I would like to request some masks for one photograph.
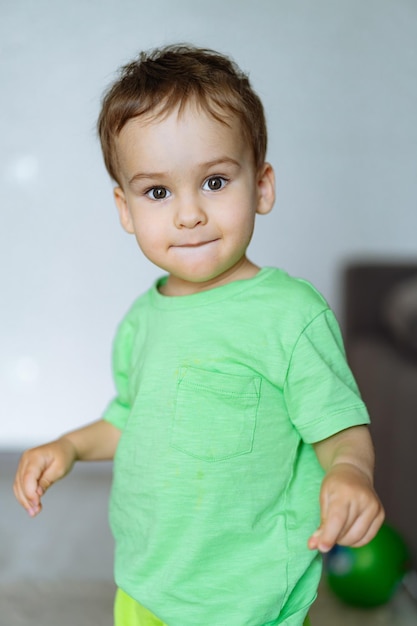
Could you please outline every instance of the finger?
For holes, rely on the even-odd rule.
[[[318,541],[318,548],[321,552],[326,553],[337,543],[340,536],[344,534],[346,526],[350,517],[349,506],[341,508],[339,507],[330,507],[328,513],[327,518],[323,521],[319,530]]]
[[[350,499],[344,502],[340,502],[339,496],[324,483],[320,495],[321,523],[319,528],[312,537],[312,543],[315,543],[317,549],[324,553],[329,551],[335,544],[339,536],[343,533],[351,514],[351,510]]]
[[[38,472],[35,473],[33,468],[28,467],[22,478],[22,489],[28,500],[37,502],[39,499],[39,494],[37,493],[38,485]]]
[[[317,550],[318,548],[319,539],[320,533],[320,529],[317,529],[310,537],[308,540],[307,544],[309,549],[312,550]]]
[[[53,483],[54,481],[55,480],[50,477],[50,472],[46,471],[39,479],[39,483],[37,489],[37,494],[41,496],[46,492]]]
[[[38,495],[42,496],[52,485],[64,475],[62,468],[58,466],[57,462],[52,462],[47,465],[41,474],[39,475],[37,488],[36,490]]]
[[[356,547],[360,547],[370,542],[378,531],[383,522],[385,515],[381,506],[375,515],[370,516],[368,515],[364,515],[359,517],[352,526],[337,542],[341,545]]]
[[[14,483],[13,488],[16,498],[26,511],[32,516],[36,515],[39,511],[40,503],[38,496],[31,497],[25,493],[23,486],[22,480],[20,475],[17,475]]]
[[[44,486],[47,482],[42,478],[47,474],[49,465],[45,459],[34,458],[34,459],[27,463],[26,467],[22,475],[22,487],[24,492],[29,500],[33,500],[37,502],[43,493],[40,493],[39,486],[44,490]]]
[[[13,490],[16,498],[20,505],[24,507],[26,509],[30,508],[30,505],[27,499],[23,493],[20,487],[20,483],[17,477],[13,485]]]
[[[40,497],[42,494],[39,490],[39,480],[45,468],[45,460],[32,455],[26,454],[23,456],[17,472],[15,483],[15,492],[18,500],[31,516],[33,516],[40,512],[41,508]]]
[[[307,544],[309,549],[312,550],[321,550],[322,548],[320,547],[321,541],[322,531],[322,527],[319,527],[310,537],[308,540]]]
[[[24,454],[20,461],[17,469],[13,486],[14,491],[15,495],[21,505],[27,507],[28,503],[28,500],[23,488],[22,482],[22,478],[25,472],[26,464]]]

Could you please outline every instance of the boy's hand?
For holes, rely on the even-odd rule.
[[[19,502],[27,511],[32,518],[42,511],[41,498],[49,487],[58,480],[68,474],[77,458],[77,452],[75,446],[65,437],[44,445],[28,450],[22,455],[18,467],[13,488],[16,497]]]
[[[359,547],[369,542],[376,534],[384,519],[384,510],[374,490],[369,476],[359,468],[349,463],[342,462],[331,467],[323,480],[320,496],[321,516],[321,525],[310,538],[307,545],[312,550],[317,549],[323,552],[327,552],[336,544],[355,547]]]
[[[113,459],[120,437],[121,431],[110,423],[102,419],[75,430],[52,442],[26,451],[22,456],[18,467],[14,484],[14,491],[17,499],[33,518],[42,510],[41,499],[48,488],[58,480],[68,474],[76,460],[108,460]]]

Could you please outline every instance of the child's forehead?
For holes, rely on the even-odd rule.
[[[253,162],[252,150],[245,139],[237,121],[232,118],[226,120],[218,119],[206,111],[197,108],[180,109],[154,115],[151,111],[144,115],[133,118],[127,122],[116,140],[116,148],[120,174],[128,180],[140,170],[148,172],[179,171],[183,174],[199,171],[217,163],[244,164]]]
[[[187,135],[191,143],[195,143],[201,135],[206,136],[208,143],[215,141],[219,143],[238,144],[242,147],[243,136],[239,119],[222,111],[221,116],[200,106],[190,104],[184,107],[178,106],[172,109],[159,107],[145,113],[131,118],[120,131],[118,139],[119,147],[133,141],[140,141],[142,136],[146,139],[152,138],[164,140],[170,137]]]
[[[149,108],[145,113],[135,116],[128,121],[135,120],[140,126],[157,125],[164,122],[169,118],[179,124],[191,118],[204,124],[209,123],[210,125],[217,124],[231,128],[235,128],[240,125],[240,121],[237,115],[230,111],[217,105],[213,102],[201,102],[193,98],[194,99],[185,100],[172,106],[164,102],[152,108]]]

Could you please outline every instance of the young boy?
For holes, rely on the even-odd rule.
[[[99,421],[24,453],[17,472],[14,493],[32,517],[41,511],[41,498],[51,484],[69,472],[75,460],[115,459],[110,518],[116,544],[116,625],[155,624],[174,626],[301,626],[314,599],[321,572],[320,552],[327,552],[335,543],[360,547],[374,536],[382,522],[383,510],[373,488],[373,451],[367,427],[368,417],[345,359],[339,328],[326,302],[308,282],[291,278],[279,269],[257,267],[246,255],[257,214],[267,214],[274,204],[274,172],[266,157],[266,129],[262,105],[247,79],[231,61],[213,51],[175,45],[143,55],[125,68],[104,99],[98,127],[106,166],[116,184],[114,195],[123,228],[134,235],[143,253],[167,274],[136,301],[118,329],[114,350],[115,381],[118,394]]]

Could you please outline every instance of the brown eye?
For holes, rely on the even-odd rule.
[[[146,194],[148,197],[154,200],[161,200],[165,199],[170,195],[168,190],[164,187],[152,187]]]
[[[225,178],[218,176],[214,176],[208,179],[207,179],[205,183],[204,184],[203,189],[212,191],[216,191],[220,190],[225,186],[227,182]]]

